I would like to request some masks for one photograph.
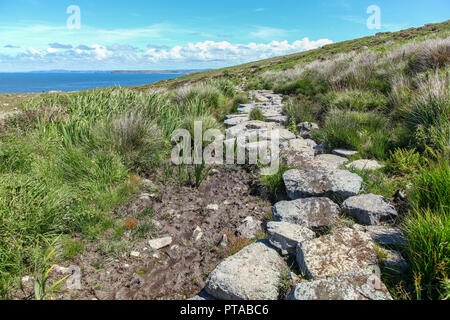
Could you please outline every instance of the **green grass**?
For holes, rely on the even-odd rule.
[[[265,119],[261,110],[257,108],[253,108],[250,113],[249,115],[249,119],[252,120],[264,121]]]
[[[169,92],[141,93],[125,89],[105,89],[66,94],[47,95],[25,102],[22,107],[24,113],[15,118],[8,119],[0,129],[0,235],[0,295],[5,298],[21,276],[33,273],[32,255],[37,244],[49,243],[63,233],[64,259],[72,259],[82,252],[81,242],[102,239],[107,230],[116,229],[116,238],[120,239],[122,233],[112,211],[131,198],[139,189],[139,181],[134,175],[150,175],[157,172],[166,163],[172,147],[170,139],[173,130],[197,120],[204,120],[204,129],[221,127],[215,118],[217,111],[228,107],[234,97],[234,93],[229,82],[214,82],[190,88],[187,95],[178,90]],[[136,230],[136,236],[141,237],[155,228],[150,221],[143,221]],[[114,248],[105,248],[104,252],[116,252]],[[39,245],[40,250],[46,249]]]

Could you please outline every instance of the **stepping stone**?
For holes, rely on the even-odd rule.
[[[283,255],[290,254],[295,256],[297,244],[303,241],[314,239],[316,235],[314,232],[307,228],[302,226],[285,222],[269,222],[267,225],[267,229],[269,236],[269,242],[275,247],[281,250]]]
[[[404,245],[407,243],[404,235],[401,229],[396,227],[380,226],[366,226],[366,231],[375,243],[382,245],[393,246]]]
[[[303,122],[299,124],[298,123],[297,128],[298,132],[300,137],[305,138],[311,138],[312,132],[312,131],[316,130],[320,129],[319,128],[318,124],[309,122]]]
[[[371,171],[383,168],[384,166],[379,164],[376,160],[368,160],[362,159],[364,160],[357,160],[345,166],[349,169],[366,170],[371,170]]]
[[[238,125],[247,121],[249,121],[249,120],[248,116],[242,116],[240,117],[236,117],[225,120],[224,123],[227,127],[232,127]]]
[[[331,234],[318,238],[300,243],[297,247],[297,262],[300,268],[306,275],[308,279],[317,279],[340,275],[351,271],[355,271],[366,268],[373,265],[377,265],[377,256],[374,250],[372,239],[365,233],[348,228],[342,228],[336,230]]]
[[[327,198],[308,198],[306,199],[300,199],[292,201],[282,201],[275,204],[272,210],[274,216],[274,220],[284,222],[300,225],[309,229],[316,228],[324,228],[332,226],[339,218],[339,206]]]
[[[366,269],[362,270],[354,271],[345,274],[327,279],[305,282],[297,284],[290,294],[286,298],[286,300],[393,300],[388,290],[378,276],[374,275],[371,269]]]
[[[245,248],[236,254],[223,261],[210,275],[205,288],[207,293],[220,300],[277,300],[278,296],[278,289],[281,272],[286,266],[285,262],[275,249],[266,241],[260,241]]]
[[[355,151],[343,149],[335,149],[331,152],[339,156],[346,157],[350,157],[355,155],[359,153],[358,151]]]
[[[280,142],[292,140],[296,138],[295,134],[286,129],[280,128],[273,128],[270,130],[266,130],[268,131],[261,132],[260,137],[263,140],[272,140],[277,137]]]
[[[317,156],[316,155],[315,159],[321,161],[325,162],[327,165],[328,166],[333,169],[337,169],[342,165],[348,162],[349,160],[346,158],[331,154],[321,154]]]
[[[155,250],[158,250],[168,246],[172,243],[172,237],[165,237],[163,238],[149,240],[148,243],[151,248]]]
[[[329,197],[341,201],[358,194],[360,190],[363,181],[362,178],[355,174],[344,170],[333,170],[320,172],[315,170],[298,170],[294,169],[284,173],[283,178],[288,196],[293,200],[301,198],[318,197]]]
[[[394,273],[401,273],[405,271],[409,268],[409,265],[403,257],[400,252],[394,250],[390,250],[386,249],[381,249],[383,250],[386,256],[381,260],[383,267],[387,272]]]
[[[277,116],[271,116],[265,117],[266,122],[273,122],[278,124],[282,124],[283,125],[287,123],[288,119],[288,117],[287,116],[279,115]]]
[[[398,216],[396,209],[381,195],[365,194],[348,198],[342,205],[343,212],[355,219],[358,223],[368,225],[378,225],[382,222],[386,221],[390,221]]]

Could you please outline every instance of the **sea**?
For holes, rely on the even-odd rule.
[[[151,74],[135,73],[121,73],[99,72],[59,72],[55,73],[51,72],[32,72],[30,73],[0,73],[0,93],[36,93],[54,91],[60,91],[64,92],[85,90],[89,89],[111,87],[115,87],[138,86],[153,83],[162,80],[179,77],[185,74],[163,74],[155,73]]]

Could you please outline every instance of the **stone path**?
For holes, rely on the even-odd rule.
[[[298,283],[285,299],[304,300],[322,300],[326,299],[341,300],[388,300],[393,299],[379,277],[378,261],[374,243],[394,245],[402,243],[403,239],[397,228],[380,226],[381,222],[394,218],[398,213],[383,197],[375,195],[359,195],[362,183],[361,177],[347,170],[340,170],[341,166],[347,164],[347,168],[362,167],[375,170],[380,167],[375,161],[361,160],[348,165],[348,157],[358,153],[351,150],[337,149],[331,154],[324,154],[325,146],[318,146],[311,138],[311,132],[320,128],[315,123],[300,123],[298,137],[284,128],[287,118],[283,112],[282,96],[267,90],[249,91],[252,103],[241,105],[237,114],[226,116],[227,139],[234,141],[240,137],[246,137],[256,133],[261,134],[257,143],[244,143],[247,150],[265,145],[271,139],[267,133],[272,129],[279,130],[281,155],[288,165],[298,168],[286,172],[283,177],[290,201],[282,201],[273,207],[275,221],[267,224],[269,239],[251,245],[222,262],[210,275],[205,290],[209,299],[239,300],[258,299],[277,300],[277,287],[285,265],[282,255],[294,256],[303,275],[304,282]],[[368,226],[356,224],[352,227],[340,227],[336,224],[343,213]],[[266,121],[250,121],[249,114],[255,107],[261,110]],[[389,256],[395,256],[395,262],[404,268],[404,260],[398,252],[392,251]],[[205,299],[204,293],[193,299]],[[324,232],[324,228],[332,233]]]

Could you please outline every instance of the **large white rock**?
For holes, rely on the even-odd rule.
[[[342,209],[344,213],[353,218],[359,223],[367,225],[378,225],[382,222],[391,220],[398,216],[396,209],[381,195],[365,194],[348,198],[342,205]]]
[[[223,261],[210,275],[207,281],[206,292],[220,300],[277,300],[278,296],[280,275],[281,271],[286,267],[285,262],[275,249],[266,242],[257,242],[245,248],[236,254]]]
[[[375,252],[371,238],[365,233],[349,228],[336,229],[332,234],[327,235],[311,240],[299,243],[297,247],[297,263],[308,279],[318,279],[333,276],[341,275],[348,272],[363,269],[377,264],[377,256]]]
[[[269,222],[267,225],[267,229],[269,236],[269,242],[275,247],[281,250],[283,255],[291,254],[295,254],[298,243],[308,240],[314,239],[316,236],[314,232],[307,228],[302,226],[285,222]]]
[[[327,198],[307,198],[305,199],[299,199],[291,201],[282,201],[275,204],[272,210],[274,218],[277,221],[286,222],[303,226],[310,229],[313,228],[320,228],[332,226],[336,222],[339,217],[339,206]]]
[[[381,281],[379,277],[373,274],[371,269],[361,269],[363,270],[353,271],[339,276],[308,282],[304,282],[297,284],[290,294],[285,298],[288,300],[393,300],[387,288]]]
[[[363,181],[362,178],[355,174],[345,170],[326,170],[322,171],[310,170],[298,170],[294,169],[284,173],[283,177],[288,196],[293,200],[301,198],[314,197],[320,197],[324,196],[339,200],[344,200],[351,196],[356,196],[359,192]]]

